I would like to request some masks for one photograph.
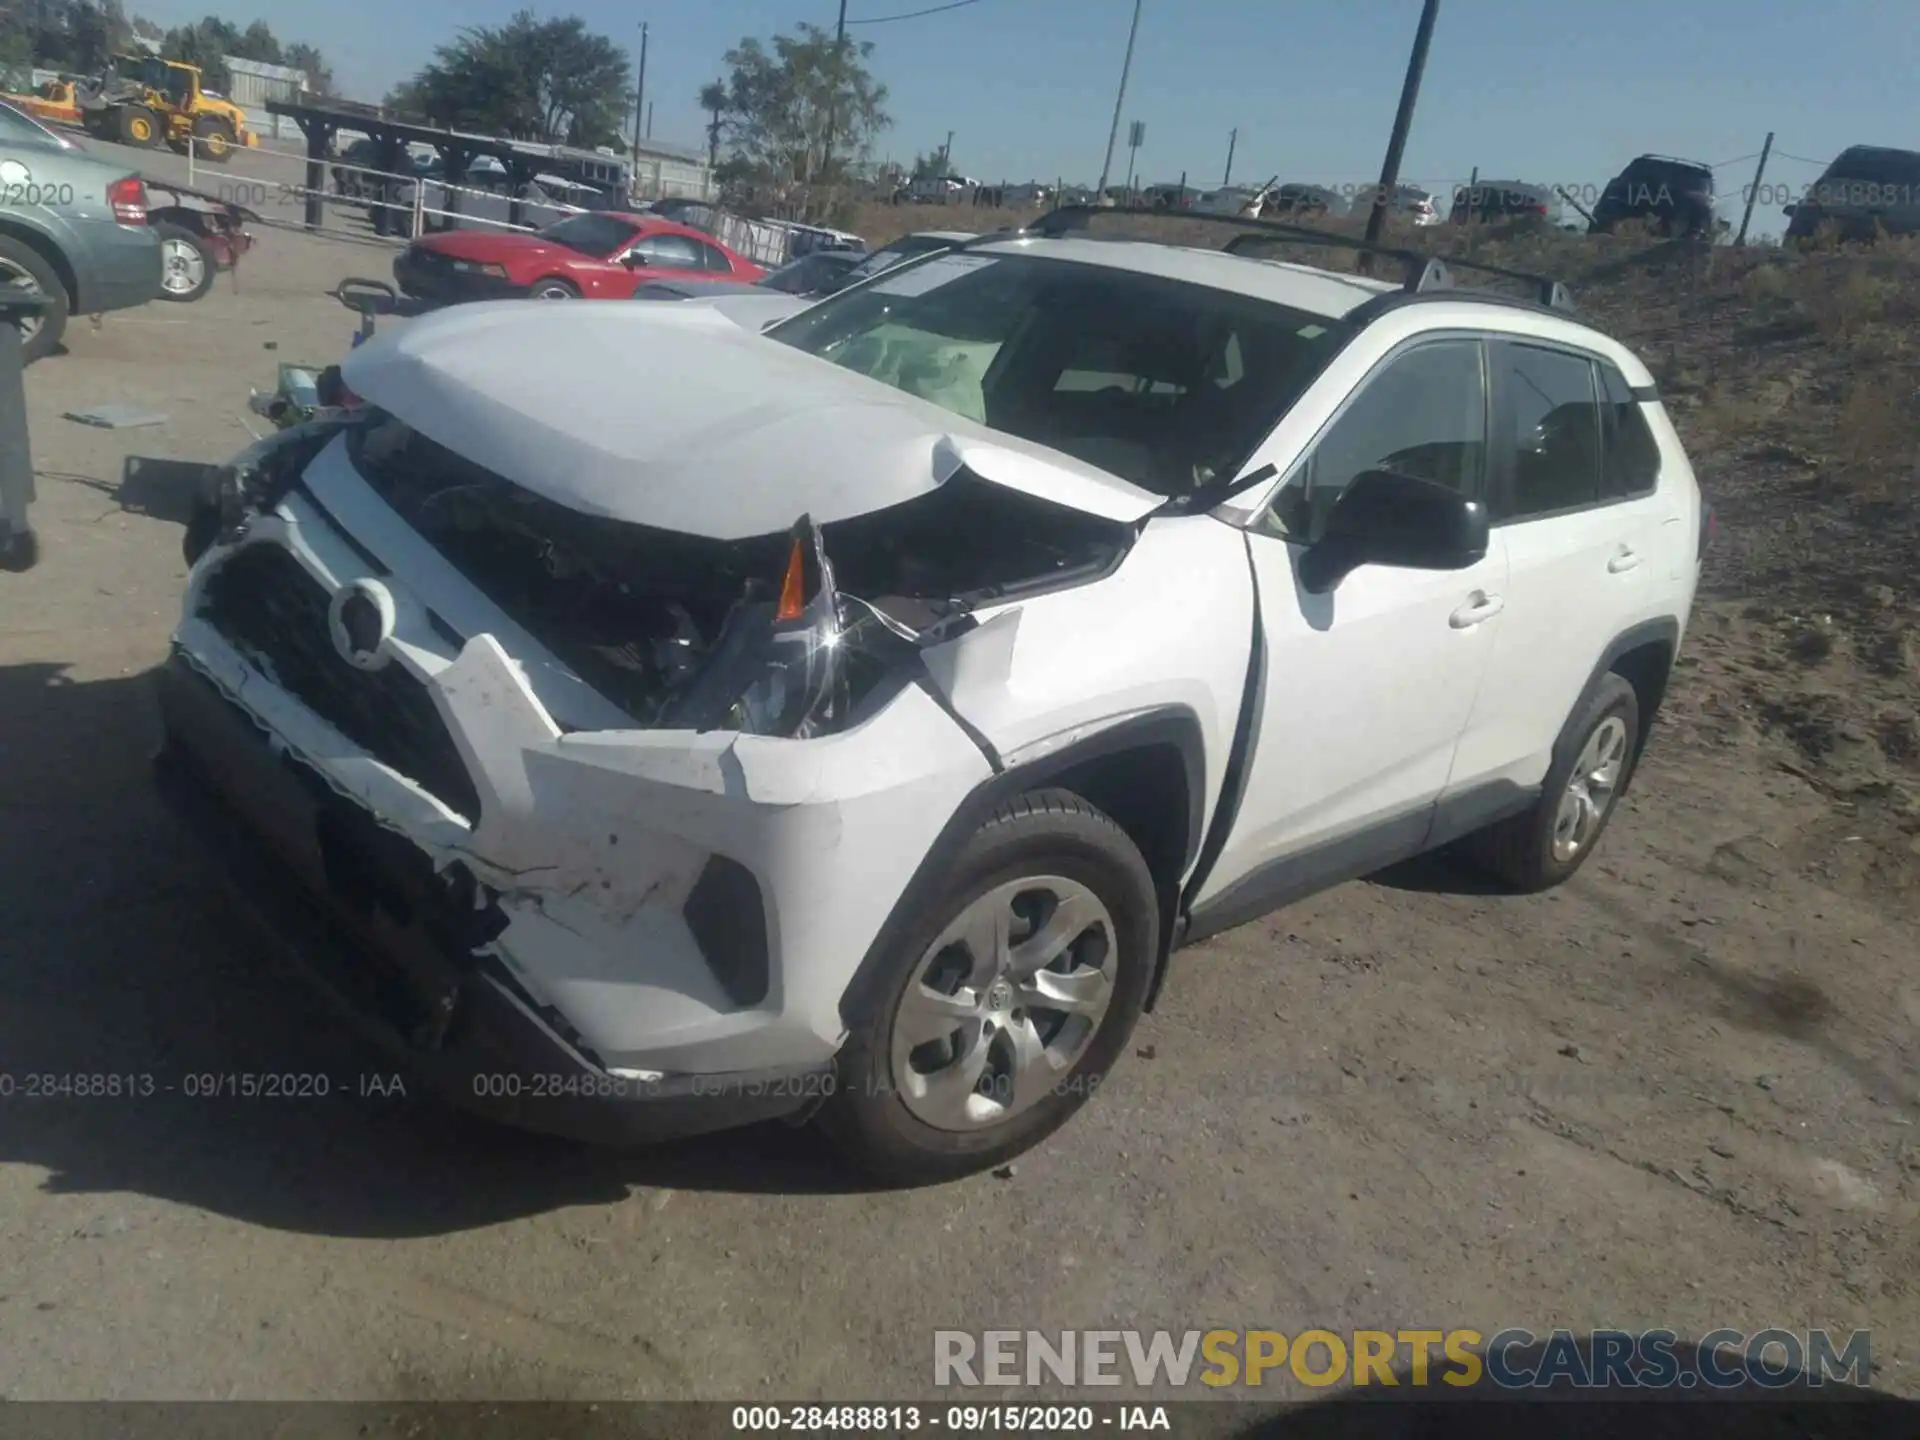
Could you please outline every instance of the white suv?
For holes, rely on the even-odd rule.
[[[664,1136],[775,1116],[817,1119],[857,1162],[888,1181],[933,1179],[1000,1162],[1062,1125],[1116,1061],[1178,947],[1318,889],[1456,840],[1521,889],[1558,884],[1588,856],[1632,774],[1684,634],[1704,531],[1702,497],[1643,364],[1616,342],[1550,307],[1158,244],[1032,233],[923,257],[762,331],[713,306],[465,305],[375,337],[346,362],[354,418],[286,432],[239,457],[196,530],[184,614],[162,679],[165,789],[223,848],[239,890],[357,1013],[467,1104],[521,1123],[585,1137]]]

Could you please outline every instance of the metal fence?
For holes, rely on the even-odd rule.
[[[566,217],[606,208],[575,205],[542,188],[538,179],[520,193],[521,223],[503,217],[516,195],[482,184],[449,184],[443,177],[414,171],[388,171],[334,157],[326,159],[320,187],[282,182],[271,187],[274,200],[299,204],[318,193],[329,211],[344,209],[388,216],[387,224],[375,226],[374,235],[399,242],[428,232],[429,228],[478,227],[529,233]],[[672,159],[651,161],[643,156],[631,198],[636,202],[676,199],[696,201],[695,212],[714,216],[711,226],[694,217],[685,220],[731,245],[761,264],[780,264],[799,250],[787,226],[743,221],[709,207],[713,188],[703,164],[692,182],[676,176]],[[267,199],[268,183],[234,173],[231,160],[256,157],[298,162],[304,175],[310,159],[305,153],[263,145],[232,150],[229,162],[214,165],[204,158],[197,138],[188,138],[186,157],[188,185],[212,186],[216,193],[244,202]],[[335,188],[340,176],[350,177],[351,192]],[[458,209],[437,202],[459,196]],[[323,222],[322,230],[337,228]]]

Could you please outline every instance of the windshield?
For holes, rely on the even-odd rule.
[[[637,227],[630,222],[602,214],[584,213],[571,216],[536,232],[540,239],[598,258],[605,258],[630,243],[638,232]]]
[[[1037,256],[969,252],[930,256],[819,304],[769,329],[768,336],[993,429],[1055,448],[1156,493],[1175,498],[1230,477],[1348,336],[1343,322],[1292,310],[1251,296],[1146,274]]]

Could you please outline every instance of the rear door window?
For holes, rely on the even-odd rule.
[[[1601,498],[1601,427],[1593,360],[1570,352],[1505,342],[1495,347],[1496,367],[1506,419],[1506,483],[1496,498],[1492,517],[1495,522],[1524,520],[1595,504]]]

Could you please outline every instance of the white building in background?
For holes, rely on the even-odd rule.
[[[308,76],[303,70],[226,56],[225,61],[230,76],[228,98],[245,112],[248,128],[266,138],[299,138],[298,128],[291,120],[268,113],[265,105],[270,99],[298,103],[307,84]]]

